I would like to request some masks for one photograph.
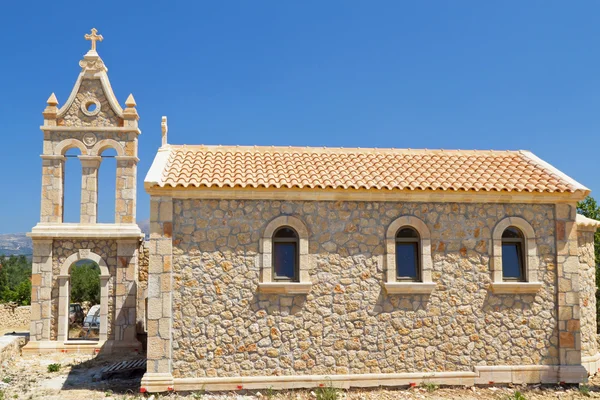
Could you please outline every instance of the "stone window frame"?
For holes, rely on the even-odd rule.
[[[258,286],[259,291],[265,293],[298,294],[307,294],[310,290],[312,286],[309,273],[309,232],[303,221],[296,217],[290,216],[279,216],[268,223],[264,230],[259,244],[260,280]],[[299,281],[295,282],[273,280],[273,267],[272,263],[273,257],[272,253],[273,249],[273,236],[277,230],[284,227],[289,227],[295,230],[298,235],[298,263]]]
[[[497,223],[492,233],[492,247],[491,270],[492,279],[491,288],[494,294],[535,293],[541,288],[542,283],[538,281],[538,275],[539,259],[535,231],[530,223],[526,220],[520,217],[514,216],[510,216],[504,218]],[[523,267],[524,273],[524,281],[505,281],[503,276],[502,261],[502,236],[505,230],[512,226],[518,228],[522,233],[524,238],[523,260],[525,264]]]
[[[107,264],[101,256],[87,249],[80,249],[79,251],[71,255],[62,263],[58,277],[59,285],[58,314],[58,331],[57,340],[67,344],[80,343],[89,341],[75,339],[69,340],[68,335],[69,321],[70,289],[71,267],[78,261],[84,259],[90,260],[96,263],[100,269],[100,320],[99,339],[98,343],[102,343],[108,339],[108,302],[109,298],[108,289],[108,281],[110,277],[110,273]]]
[[[389,226],[386,232],[385,243],[385,277],[384,288],[388,294],[431,294],[436,285],[432,280],[433,261],[431,251],[431,233],[424,221],[414,216],[401,216],[393,221]],[[397,279],[396,262],[396,236],[399,230],[405,227],[413,228],[419,235],[419,270],[417,274],[420,278],[420,281],[400,281]]]

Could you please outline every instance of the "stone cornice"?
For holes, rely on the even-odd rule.
[[[129,133],[134,133],[141,134],[141,130],[136,127],[121,127],[99,126],[54,126],[42,125],[39,129],[45,132],[106,132]]]
[[[104,224],[100,223],[94,224],[62,223],[38,223],[27,236],[35,240],[40,239],[82,238],[95,238],[118,239],[137,239],[141,240],[145,237],[137,224]]]
[[[483,203],[518,203],[539,204],[574,203],[586,197],[586,193],[582,192],[572,193],[540,193],[518,192],[492,192],[438,191],[429,190],[417,191],[404,190],[400,191],[355,189],[303,189],[269,188],[206,188],[160,187],[153,183],[145,182],[145,191],[152,196],[165,196],[174,198],[193,199],[232,199],[255,200],[344,201],[383,201],[438,202]]]

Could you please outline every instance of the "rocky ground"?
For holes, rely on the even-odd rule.
[[[360,400],[383,399],[454,399],[469,400],[513,399],[515,400],[600,398],[600,377],[593,377],[587,385],[580,388],[573,386],[568,387],[535,385],[508,387],[467,387],[438,388],[434,385],[412,388],[336,391],[337,397],[332,396],[334,391],[327,389],[292,391],[264,391],[238,394],[234,393],[173,393],[166,395],[139,395],[140,374],[121,375],[105,380],[99,379],[99,371],[104,367],[120,359],[99,356],[95,358],[88,356],[61,354],[52,354],[43,356],[23,356],[4,363],[0,368],[0,400],[17,399],[77,400],[82,399],[88,400],[101,399],[107,400],[146,399],[150,400],[167,399],[181,399],[232,400],[236,399],[277,400],[285,399],[298,400],[321,399],[325,400],[344,399]],[[50,372],[48,367],[53,364],[60,365],[58,371]]]

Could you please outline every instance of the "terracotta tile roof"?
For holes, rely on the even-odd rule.
[[[510,191],[525,192],[572,192],[589,190],[527,151],[482,151],[322,148],[210,146],[171,146],[155,172],[161,171],[158,179],[147,179],[148,183],[160,186],[226,187],[305,188],[416,190]]]

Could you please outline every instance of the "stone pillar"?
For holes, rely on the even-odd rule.
[[[81,203],[80,222],[83,224],[87,223],[92,224],[97,222],[98,209],[98,171],[101,161],[101,156],[93,156],[81,155],[77,157],[80,159],[82,167]]]
[[[40,223],[59,223],[63,222],[63,198],[64,176],[64,165],[65,157],[61,155],[41,155],[43,167],[42,174],[41,214],[40,217]]]
[[[142,380],[142,387],[150,392],[166,391],[172,389],[173,384],[172,367],[172,339],[171,335],[172,319],[172,243],[173,209],[172,198],[151,196],[150,237],[150,248],[148,278],[148,307],[147,326],[148,330],[147,371]]]
[[[136,341],[136,301],[137,285],[136,280],[139,240],[122,240],[117,243],[117,266],[116,275],[115,306],[114,336],[116,341],[124,341],[131,342]]]
[[[59,289],[58,326],[57,341],[68,341],[69,313],[69,298],[70,292],[69,281],[70,275],[58,275]]]
[[[31,316],[30,331],[30,340],[35,341],[50,340],[51,314],[52,268],[52,240],[33,240],[32,278]]]
[[[580,288],[581,334],[582,358],[583,364],[590,374],[595,374],[600,366],[600,357],[596,334],[597,328],[596,301],[596,269],[594,247],[594,237],[597,226],[594,224],[578,224],[578,233],[579,255],[580,268],[579,272],[580,282]]]
[[[100,316],[99,341],[106,341],[108,338],[108,309],[109,307],[108,302],[109,290],[108,286],[110,277],[110,275],[100,275],[100,289],[101,293]]]
[[[560,364],[558,381],[569,383],[578,383],[584,381],[587,377],[587,373],[581,363],[580,307],[579,298],[579,268],[578,245],[576,218],[576,204],[556,204],[556,243],[557,253],[558,309],[559,358]]]
[[[137,157],[129,156],[116,156],[117,164],[116,198],[115,213],[115,223],[135,223],[136,219],[136,185]]]

